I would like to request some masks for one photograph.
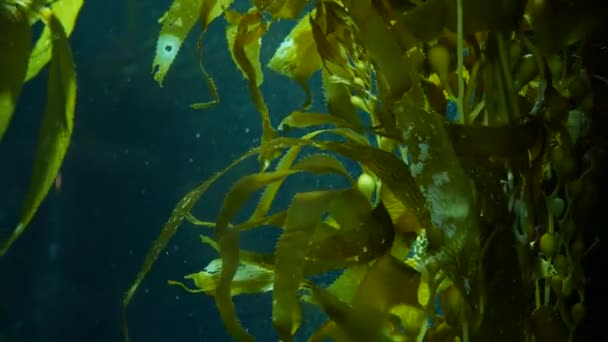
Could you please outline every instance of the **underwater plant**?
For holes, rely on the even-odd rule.
[[[184,220],[211,229],[213,236],[201,235],[201,242],[217,251],[220,257],[185,277],[194,287],[170,279],[169,284],[213,297],[228,333],[237,341],[255,340],[240,323],[232,296],[272,291],[272,321],[280,341],[292,341],[302,322],[301,302],[312,303],[329,318],[308,341],[461,341],[571,341],[585,316],[585,277],[581,261],[591,247],[582,235],[596,171],[587,134],[593,102],[588,75],[578,56],[583,40],[601,21],[601,14],[594,12],[594,1],[476,0],[252,0],[250,10],[241,13],[231,8],[233,0],[175,0],[163,17],[153,65],[154,78],[160,86],[190,29],[199,21],[203,34],[211,22],[221,16],[227,21],[226,36],[232,59],[245,78],[251,98],[262,119],[261,143],[182,197],[148,253],[142,267],[123,302],[127,340],[126,311],[145,276]],[[279,20],[297,21],[266,67],[295,81],[305,92],[302,108],[286,115],[275,130],[259,86],[265,81],[259,46],[273,23]],[[261,171],[244,176],[230,187],[215,221],[198,220],[191,212],[211,185],[242,161],[256,155],[260,158]],[[285,211],[270,210],[286,178],[300,173],[333,174],[346,179],[350,187],[296,193]],[[270,226],[283,229],[272,254],[240,248],[239,235],[245,231]],[[320,71],[327,113],[309,112],[312,94],[307,79]],[[191,105],[195,108],[207,108],[219,102],[219,92],[201,59],[200,65],[213,100]],[[244,204],[261,190],[255,211],[244,222],[232,222]],[[338,270],[343,273],[328,287],[316,283],[312,276]],[[286,129],[307,131],[299,139],[282,134]],[[357,163],[361,171],[354,172],[343,165],[344,158]],[[304,148],[318,151],[304,155]]]
[[[59,0],[55,1],[29,0],[0,0],[0,100],[0,140],[4,136],[16,107],[23,84],[35,77],[49,63],[49,70],[47,88],[47,97],[38,140],[30,185],[24,201],[19,223],[8,239],[0,244],[0,256],[4,255],[29,224],[55,181],[70,143],[73,127],[76,97],[76,72],[68,38],[73,30],[77,17],[82,6],[83,0]],[[32,27],[41,21],[45,26],[38,37],[34,46],[32,46]]]

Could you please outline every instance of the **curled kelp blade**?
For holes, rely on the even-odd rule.
[[[297,291],[304,277],[303,272],[303,267],[311,240],[316,227],[322,221],[322,216],[330,202],[341,191],[313,191],[315,192],[299,193],[295,195],[288,210],[284,231],[277,243],[275,255],[276,259],[276,272],[273,296],[273,323],[282,341],[292,341],[299,324],[299,319],[301,315],[299,300],[297,296]]]
[[[215,234],[220,250],[222,261],[222,268],[215,295],[216,304],[224,322],[232,336],[238,339],[249,339],[248,335],[240,325],[230,294],[232,281],[237,271],[240,260],[240,252],[238,238],[240,233],[237,229],[229,227],[230,221],[253,194],[266,186],[296,173],[304,171],[315,173],[332,172],[347,176],[345,169],[338,163],[333,163],[327,160],[319,160],[323,157],[312,155],[304,159],[289,170],[257,173],[243,177],[232,186],[225,198],[216,223]]]
[[[226,30],[228,45],[233,61],[248,81],[248,87],[253,102],[256,108],[261,115],[262,123],[262,134],[261,141],[264,145],[278,135],[272,126],[269,111],[259,87],[263,82],[263,74],[261,66],[260,57],[261,39],[268,29],[269,24],[264,19],[261,13],[253,9],[242,15],[234,11],[226,11],[226,19],[230,24]],[[264,153],[259,156],[262,166],[262,170],[265,170],[276,156],[271,154]]]
[[[211,1],[204,1],[201,7],[200,20],[202,31],[199,37],[198,44],[198,53],[199,65],[202,75],[206,82],[212,99],[210,101],[193,103],[189,106],[194,109],[206,109],[218,104],[220,102],[220,98],[218,90],[214,80],[207,71],[203,63],[203,37],[209,24],[216,18],[222,14],[233,2],[233,0],[213,0]]]
[[[72,133],[76,98],[76,74],[72,55],[67,36],[60,22],[48,8],[43,7],[40,11],[40,15],[51,32],[52,42],[52,52],[47,87],[47,98],[37,145],[30,185],[23,204],[22,213],[18,224],[10,238],[0,249],[0,255],[4,255],[12,244],[21,234],[32,219],[53,184],[68,149]]]
[[[162,25],[157,42],[155,55],[152,66],[154,78],[161,87],[165,76],[178,53],[183,42],[194,25],[199,19],[202,26],[203,33],[212,21],[218,17],[232,4],[233,0],[174,0],[169,9],[159,20]],[[203,72],[207,78],[208,83],[210,79],[203,68]]]
[[[15,109],[26,73],[31,49],[31,31],[27,16],[24,10],[16,6],[10,5],[0,5],[0,32],[11,32],[0,36],[0,50],[2,50],[2,58],[0,58],[0,95],[0,142],[9,124],[13,113]]]
[[[296,81],[303,89],[306,95],[306,101],[302,107],[306,109],[310,107],[312,102],[312,92],[307,82],[312,75],[321,68],[322,62],[318,52],[312,31],[311,22],[308,14],[301,18],[297,24],[285,38],[268,63],[268,67],[272,70],[287,77]]]
[[[251,215],[250,220],[262,217],[267,214],[282,183],[282,181],[278,181],[267,186],[259,200],[254,213]],[[322,134],[333,134],[345,138],[350,142],[363,145],[367,144],[365,138],[348,129],[340,128],[334,129],[321,129],[306,134],[301,139],[306,140],[310,140]],[[285,170],[290,169],[301,151],[302,146],[295,145],[290,147],[288,151],[283,155],[275,167],[275,171]]]
[[[52,42],[54,38],[52,36],[53,32],[48,25],[43,29],[41,36],[38,39],[32,51],[25,80],[28,81],[37,75],[40,71],[52,58],[53,52]],[[83,4],[83,0],[59,0],[51,3],[50,7],[54,15],[63,28],[66,36],[69,37],[73,30],[81,8]]]

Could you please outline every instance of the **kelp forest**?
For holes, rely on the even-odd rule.
[[[606,151],[601,132],[606,126],[608,77],[605,4],[597,0],[174,0],[158,21],[160,28],[152,62],[153,79],[160,87],[178,53],[198,55],[203,83],[200,102],[191,104],[191,110],[205,111],[228,98],[205,67],[205,33],[210,25],[224,25],[227,45],[235,68],[242,73],[242,92],[248,92],[262,131],[258,144],[182,196],[150,248],[123,299],[123,338],[136,341],[136,332],[128,330],[129,308],[137,305],[138,290],[180,226],[200,226],[200,248],[216,251],[217,258],[193,267],[190,274],[166,274],[167,285],[181,288],[190,299],[211,295],[227,332],[236,341],[256,341],[240,321],[234,297],[271,293],[272,323],[278,340],[339,341],[589,341],[590,310],[588,260],[604,248],[598,236],[602,225],[590,220],[599,195],[600,163]],[[74,27],[83,0],[0,0],[0,139],[7,129],[22,86],[48,64],[47,97],[30,184],[19,223],[9,238],[0,245],[0,257],[25,230],[54,182],[70,143],[76,99],[76,73],[68,38]],[[302,97],[290,113],[270,113],[261,86],[269,72],[289,78]],[[259,171],[245,175],[225,189],[219,212],[213,217],[195,217],[194,209],[210,200],[206,191],[237,166],[251,157],[259,162]],[[278,198],[287,179],[302,174],[342,178],[346,186],[325,189],[311,186],[279,203]],[[241,234],[270,227],[281,229],[272,252],[241,248]],[[279,21],[293,24],[269,61],[260,59],[261,45]],[[308,318],[301,307],[312,306],[326,321],[304,336],[300,327]],[[314,89],[323,89],[322,110],[312,110]],[[197,49],[181,48],[188,34],[198,34]],[[328,286],[314,280],[330,271],[339,274]],[[245,220],[238,220],[250,200],[256,204]],[[41,23],[45,27],[35,38],[32,27]]]

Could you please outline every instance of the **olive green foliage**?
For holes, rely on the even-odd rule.
[[[27,191],[19,221],[11,236],[0,244],[0,256],[4,255],[29,224],[51,187],[59,171],[69,145],[73,128],[76,94],[76,76],[73,59],[68,40],[68,36],[72,31],[83,0],[58,0],[47,6],[39,1],[1,0],[0,5],[0,49],[3,53],[0,62],[0,140],[6,131],[16,107],[23,84],[37,75],[44,66],[49,66],[46,102],[40,130],[29,190]],[[46,26],[32,47],[32,26],[36,25],[40,20]]]
[[[242,13],[231,9],[232,0],[175,0],[163,17],[153,66],[155,80],[161,85],[187,34],[200,21],[203,33],[212,21],[223,16],[226,22],[226,38],[235,66],[242,72],[254,106],[261,113],[262,135],[259,145],[185,195],[175,208],[147,256],[123,303],[126,310],[143,279],[184,220],[210,229],[214,236],[201,235],[202,244],[217,251],[219,257],[186,277],[194,287],[172,280],[168,282],[188,291],[213,296],[228,332],[238,341],[255,340],[240,323],[232,296],[272,291],[272,322],[281,341],[292,341],[303,320],[301,302],[310,302],[329,318],[308,340],[365,341],[571,341],[585,314],[585,276],[580,263],[589,247],[583,242],[581,221],[595,168],[581,157],[588,145],[584,137],[593,100],[583,65],[575,57],[584,38],[601,19],[588,1],[458,0],[251,0],[251,9]],[[277,20],[294,20],[294,25],[266,67],[293,80],[304,90],[303,105],[285,116],[275,130],[260,88],[266,71],[259,55],[261,41]],[[228,189],[220,211],[214,221],[201,220],[190,213],[211,185],[246,158],[259,156],[262,170],[241,178]],[[286,178],[302,173],[333,174],[344,178],[351,186],[336,190],[314,189],[296,194],[285,211],[269,211]],[[240,233],[269,225],[283,229],[272,254],[239,248]],[[307,81],[314,73],[321,73],[327,113],[309,112],[312,94]],[[221,92],[200,63],[213,100],[192,105],[204,109],[219,102]],[[247,220],[233,222],[243,205],[261,191],[256,208]],[[316,284],[310,277],[334,270],[344,271],[328,288]],[[281,136],[285,128],[307,130],[300,138]],[[344,158],[359,163],[361,171],[354,173],[341,165]],[[446,108],[457,108],[451,120],[446,120]],[[301,155],[303,147],[317,149],[317,153]],[[434,301],[439,300],[443,313],[437,312]],[[204,47],[201,33],[199,53]]]

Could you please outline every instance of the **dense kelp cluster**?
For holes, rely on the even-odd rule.
[[[69,146],[73,127],[76,97],[76,74],[71,50],[68,39],[74,27],[77,17],[82,6],[83,0],[38,1],[32,0],[0,0],[0,140],[4,136],[16,107],[23,84],[36,77],[45,66],[49,65],[46,102],[40,130],[30,185],[23,204],[22,214],[16,227],[8,238],[0,236],[0,256],[4,255],[29,224],[54,182]],[[45,25],[36,38],[33,27],[41,22]],[[32,47],[32,39],[37,40]]]
[[[589,113],[593,105],[588,74],[578,56],[585,37],[602,20],[592,1],[454,0],[252,0],[248,12],[232,10],[233,0],[176,0],[160,20],[162,26],[153,65],[154,79],[161,84],[188,33],[197,22],[203,27],[198,51],[202,57],[203,35],[211,21],[224,17],[228,46],[236,67],[241,71],[262,122],[262,142],[186,195],[176,206],[124,300],[125,310],[143,279],[184,220],[212,228],[213,236],[201,236],[202,243],[216,250],[220,257],[185,278],[195,286],[169,281],[191,292],[213,296],[228,332],[238,341],[255,340],[239,322],[232,296],[272,291],[272,322],[281,341],[292,341],[302,321],[301,302],[313,303],[329,318],[308,340],[365,341],[571,341],[585,316],[585,276],[580,262],[593,243],[583,239],[584,218],[591,196],[596,170],[586,134],[591,124]],[[275,130],[260,88],[265,76],[259,47],[274,21],[291,19],[296,23],[266,67],[293,80],[304,89],[305,98],[300,109],[286,115]],[[191,212],[208,188],[233,167],[253,155],[259,157],[262,171],[242,177],[227,191],[220,212],[213,222],[196,219]],[[346,179],[351,187],[335,190],[315,190],[296,194],[285,211],[271,212],[270,208],[285,179],[299,173],[334,174]],[[283,228],[272,254],[239,248],[240,233],[268,225]],[[320,71],[327,112],[309,112],[312,94],[307,79]],[[262,190],[256,209],[246,221],[233,222],[242,205]],[[201,62],[201,69],[211,91],[212,101],[193,104],[192,108],[206,108],[219,102],[220,92]],[[311,277],[335,270],[344,271],[329,287],[317,285]],[[362,172],[354,174],[342,165],[344,157],[359,164]],[[281,134],[286,128],[308,130],[299,139]],[[301,155],[302,148],[313,148],[319,152]]]

